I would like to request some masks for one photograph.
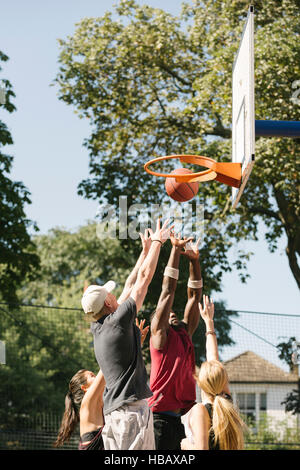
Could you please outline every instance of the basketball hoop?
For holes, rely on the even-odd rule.
[[[221,163],[217,162],[209,157],[193,155],[170,155],[168,156],[158,157],[147,162],[144,166],[145,171],[154,176],[169,178],[175,178],[177,182],[202,182],[214,180],[239,189],[241,183],[242,175],[241,164],[229,162]],[[172,174],[160,173],[150,170],[149,166],[160,161],[167,160],[169,159],[178,159],[184,163],[189,163],[208,168],[207,170],[202,171],[190,174],[176,174],[176,170]]]

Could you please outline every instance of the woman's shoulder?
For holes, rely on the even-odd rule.
[[[190,420],[202,418],[207,418],[207,416],[208,412],[206,407],[205,404],[201,403],[196,403],[193,407],[190,412]]]
[[[206,433],[208,430],[210,426],[210,419],[209,414],[204,404],[202,403],[198,403],[191,409],[191,414],[189,418],[189,422],[194,435],[197,435],[200,431]]]

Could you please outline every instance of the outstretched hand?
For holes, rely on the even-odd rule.
[[[136,318],[136,326],[140,329],[141,337],[141,344],[142,346],[147,335],[149,330],[149,326],[147,326],[144,328],[145,319],[140,321],[139,323],[138,318]]]
[[[184,251],[183,249],[182,254],[191,260],[195,260],[199,258],[199,245],[201,238],[200,238],[194,243],[193,243],[190,241],[194,238],[190,237],[192,238],[188,239],[188,243],[184,246]]]
[[[153,233],[152,229],[150,227],[148,230],[152,241],[157,240],[161,242],[163,244],[170,236],[171,230],[173,229],[174,225],[167,227],[170,222],[170,219],[167,219],[161,227],[161,222],[158,218],[155,232]]]
[[[213,302],[208,296],[204,295],[203,298],[203,309],[200,302],[199,305],[199,307],[201,316],[204,321],[205,322],[211,320],[213,320],[214,314],[214,304]]]
[[[139,233],[140,239],[141,239],[143,252],[146,254],[148,253],[151,245],[151,238],[150,234],[149,229],[145,229],[144,234],[143,233]]]
[[[194,238],[192,237],[188,237],[190,238],[185,237],[181,238],[181,233],[175,234],[173,230],[170,234],[170,239],[172,246],[184,249],[189,242]]]

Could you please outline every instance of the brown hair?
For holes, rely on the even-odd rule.
[[[216,360],[204,362],[201,366],[197,380],[199,387],[213,399],[212,429],[215,435],[215,443],[219,444],[221,450],[242,450],[244,447],[244,432],[246,428],[245,424],[241,418],[237,409],[230,399],[228,399],[224,393],[224,389],[228,381],[228,376],[225,368],[222,363]]]
[[[81,369],[75,374],[70,381],[69,386],[69,390],[65,398],[65,409],[59,431],[57,438],[54,444],[54,447],[59,447],[63,445],[65,441],[69,440],[77,425],[79,421],[79,413],[82,400],[84,395],[84,391],[82,390],[81,386],[86,384],[87,380],[86,372],[89,372],[85,369]]]

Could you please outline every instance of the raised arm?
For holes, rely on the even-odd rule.
[[[207,361],[215,360],[219,360],[218,348],[217,343],[216,333],[214,327],[214,304],[208,296],[204,295],[203,298],[203,308],[199,302],[199,307],[201,316],[205,323],[206,329],[206,357]]]
[[[157,223],[156,231],[153,233],[151,229],[149,229],[151,240],[151,245],[149,251],[138,272],[137,279],[135,283],[131,293],[131,297],[136,301],[136,307],[137,313],[140,309],[144,301],[149,285],[150,284],[156,269],[161,247],[164,243],[170,236],[170,231],[172,227],[167,228],[169,221],[167,220],[161,228],[160,224],[160,220],[158,220]]]
[[[189,278],[187,288],[187,292],[188,298],[184,313],[184,317],[183,321],[187,326],[187,331],[190,336],[192,336],[196,330],[198,326],[200,318],[199,304],[202,294],[203,283],[202,278],[201,269],[199,259],[199,247],[200,237],[196,243],[189,243],[187,244],[183,253],[189,260]]]
[[[149,251],[151,244],[151,238],[148,229],[143,234],[141,233],[139,234],[142,242],[142,250],[136,264],[127,279],[122,293],[118,299],[118,304],[123,303],[131,294],[133,288],[137,279],[138,272],[144,261]]]
[[[205,323],[206,327],[206,357],[207,361],[215,360],[219,361],[218,347],[216,334],[214,326],[214,304],[210,298],[204,295],[203,298],[203,309],[199,302],[199,307],[201,316]],[[223,392],[230,395],[229,383],[227,382],[224,387]]]
[[[163,349],[167,337],[167,332],[169,328],[169,317],[173,304],[175,292],[177,285],[177,280],[179,276],[179,262],[181,253],[183,248],[191,239],[184,239],[182,240],[173,233],[170,236],[172,247],[168,262],[164,272],[164,276],[162,285],[162,289],[157,306],[156,310],[151,322],[151,337],[152,343],[155,349]]]
[[[104,424],[103,411],[103,394],[105,386],[105,380],[101,369],[96,376],[92,384],[87,389],[83,398],[80,409],[80,433],[83,434],[90,431],[95,429],[95,425],[96,426]]]

